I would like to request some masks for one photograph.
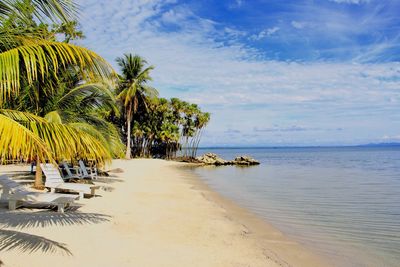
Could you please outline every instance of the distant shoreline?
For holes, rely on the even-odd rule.
[[[353,148],[367,148],[371,147],[371,148],[375,147],[379,148],[380,147],[384,148],[385,147],[400,147],[400,143],[372,143],[370,144],[348,145],[334,145],[330,146],[326,145],[317,146],[319,145],[313,146],[210,146],[200,147],[198,148],[203,150],[206,149],[280,149],[301,148]]]

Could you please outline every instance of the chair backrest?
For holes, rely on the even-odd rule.
[[[27,190],[20,184],[16,182],[10,178],[6,175],[1,175],[0,178],[0,184],[2,185],[3,189],[3,191],[17,192],[27,192]]]
[[[74,176],[71,171],[67,163],[65,162],[62,163],[65,170],[66,170],[67,174],[69,177],[73,177]]]
[[[46,177],[46,184],[57,184],[64,183],[64,181],[58,169],[55,165],[50,163],[45,163],[47,164],[40,164],[41,168],[43,172]]]
[[[79,160],[79,164],[80,168],[81,169],[84,176],[88,177],[89,175],[87,171],[86,167],[82,160]]]

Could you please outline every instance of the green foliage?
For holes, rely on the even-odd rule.
[[[153,157],[151,156],[171,158],[175,157],[178,150],[182,149],[184,157],[194,157],[201,138],[202,131],[210,118],[210,113],[203,113],[197,105],[182,101],[177,98],[173,98],[169,101],[163,98],[158,98],[157,90],[147,85],[148,82],[152,80],[150,76],[150,71],[154,69],[153,65],[146,67],[147,63],[144,59],[137,55],[126,54],[121,58],[117,58],[117,62],[121,69],[122,75],[120,76],[118,89],[119,93],[117,97],[122,107],[122,114],[125,119],[124,123],[119,121],[120,127],[124,129],[124,133],[126,142],[126,158],[130,158],[132,155],[136,157]]]
[[[77,29],[77,24],[74,18],[76,7],[72,1],[60,0],[23,0],[21,1],[2,1],[0,7],[0,160],[12,159],[50,161],[75,158],[92,159],[98,162],[104,162],[122,153],[122,146],[117,128],[107,120],[109,113],[117,111],[114,95],[107,82],[113,75],[113,71],[109,64],[101,57],[88,49],[67,43],[70,39],[83,37]],[[56,34],[64,36],[64,42],[57,41]],[[36,184],[40,186],[41,178],[38,174]],[[47,23],[53,23],[51,27]]]
[[[123,153],[121,138],[126,142],[126,157],[137,156],[172,158],[181,149],[183,156],[194,157],[204,128],[210,119],[210,114],[202,112],[198,106],[175,98],[169,100],[158,97],[158,91],[148,84],[152,79],[150,74],[154,68],[138,55],[126,54],[116,60],[121,69],[121,75],[117,76],[107,62],[97,54],[83,47],[71,44],[71,40],[83,38],[76,17],[76,5],[70,0],[7,0],[0,2],[0,160],[10,159],[39,160],[57,160],[77,158],[93,159],[101,163],[114,157],[121,157]]]
[[[181,150],[184,157],[195,157],[201,136],[203,130],[210,118],[210,114],[202,112],[198,106],[175,98],[169,99],[154,97],[147,100],[146,105],[139,105],[138,109],[133,118],[134,122],[132,132],[132,154],[137,157],[158,157],[173,158],[177,156],[177,152]]]
[[[137,55],[125,54],[124,57],[115,59],[121,68],[122,74],[119,78],[118,94],[117,98],[122,104],[124,108],[124,116],[126,120],[125,128],[126,144],[126,158],[131,158],[132,153],[131,150],[131,125],[134,114],[138,112],[139,105],[146,107],[149,99],[158,95],[157,90],[147,85],[147,83],[153,79],[150,76],[150,71],[154,69],[154,66],[144,67],[147,63],[144,59]]]

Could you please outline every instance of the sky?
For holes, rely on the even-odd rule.
[[[77,42],[93,50],[105,58],[119,71],[115,59],[126,53],[139,54],[155,67],[152,73],[153,81],[151,85],[159,90],[160,96],[168,98],[175,97],[198,104],[202,110],[211,112],[211,119],[202,138],[201,146],[284,146],[349,145],[386,142],[400,142],[400,19],[398,15],[400,0],[171,0],[79,0],[81,11],[79,22],[86,38]]]

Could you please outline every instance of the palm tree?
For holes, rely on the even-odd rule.
[[[25,110],[9,109],[18,102],[22,90],[30,90],[37,99],[41,98],[40,92],[47,92],[58,89],[51,86],[47,87],[48,91],[40,91],[41,86],[50,81],[56,81],[60,72],[69,68],[75,68],[84,80],[105,79],[112,77],[113,70],[107,62],[95,53],[85,48],[67,43],[57,42],[43,26],[35,27],[35,19],[42,21],[47,19],[68,22],[75,10],[75,6],[71,1],[55,0],[34,0],[25,2],[13,1],[2,1],[0,7],[0,67],[0,119],[0,160],[12,158],[36,159],[39,161],[78,157],[91,158],[101,162],[111,158],[110,150],[97,137],[86,128],[82,126],[66,124],[59,120],[45,118],[37,113],[33,114]],[[35,184],[39,186],[42,182],[40,168],[38,168]],[[22,9],[23,4],[27,5],[28,9]]]
[[[117,97],[117,98],[121,100],[124,106],[126,122],[126,158],[131,159],[131,124],[134,114],[138,111],[139,102],[145,103],[149,97],[153,97],[158,94],[157,90],[147,85],[147,82],[151,81],[150,72],[155,67],[151,66],[145,67],[147,61],[137,55],[125,54],[124,57],[118,57],[116,60],[118,64],[121,68],[122,74],[120,77],[120,92]]]

